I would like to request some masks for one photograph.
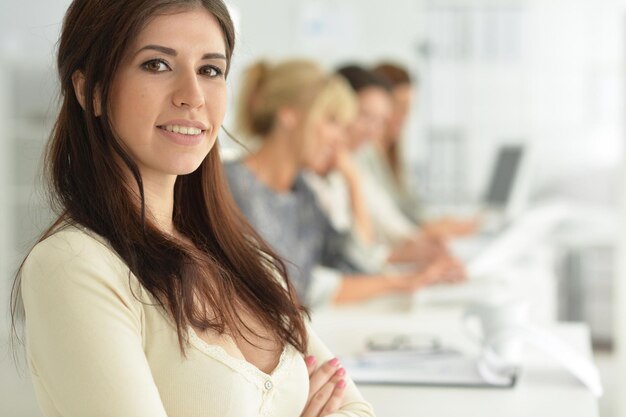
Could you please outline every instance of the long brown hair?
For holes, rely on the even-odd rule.
[[[51,203],[60,216],[40,240],[44,240],[65,224],[81,225],[106,238],[142,285],[175,322],[181,350],[185,350],[188,325],[202,330],[212,329],[218,332],[233,331],[239,334],[248,327],[242,320],[241,307],[250,312],[284,344],[291,344],[304,354],[307,340],[302,307],[297,303],[295,293],[289,282],[283,262],[248,224],[238,210],[226,186],[217,142],[196,171],[177,178],[175,185],[173,221],[176,229],[194,244],[190,245],[172,238],[160,231],[146,215],[142,178],[137,165],[115,136],[109,117],[110,85],[127,47],[152,17],[166,13],[174,13],[194,7],[203,7],[216,18],[222,28],[229,65],[233,53],[235,33],[227,8],[221,0],[76,0],[70,5],[64,20],[57,61],[61,85],[62,103],[46,152],[45,170],[50,183]],[[80,107],[71,78],[77,70],[85,76],[85,111]],[[14,327],[20,303],[20,277],[18,272],[12,291],[12,314]],[[130,186],[118,162],[119,158],[133,175],[137,187]],[[94,97],[100,100],[101,116],[95,117]]]
[[[378,75],[386,79],[390,84],[393,89],[399,86],[416,84],[417,80],[411,77],[411,76],[407,70],[398,64],[390,62],[383,62],[374,67],[373,72]],[[393,138],[390,140],[390,144],[385,150],[385,156],[394,175],[399,184],[403,185],[403,172],[402,159],[400,153],[400,138]]]

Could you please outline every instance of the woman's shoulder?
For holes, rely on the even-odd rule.
[[[250,169],[242,158],[233,160],[224,163],[224,167],[230,191],[235,200],[240,208],[247,214],[247,212],[254,209],[255,204],[253,201],[270,199],[276,194],[264,185]]]
[[[80,360],[80,348],[105,350],[112,347],[111,343],[124,343],[114,339],[130,330],[133,336],[143,337],[146,306],[152,301],[139,282],[104,239],[89,230],[74,226],[62,226],[36,245],[29,254],[20,271],[20,295],[26,319],[25,326],[29,352],[41,368],[45,362],[50,367],[50,362],[65,354],[58,351],[42,349],[44,345],[60,346],[74,353],[69,355]],[[72,336],[69,342],[63,341],[68,335]],[[128,344],[120,349],[131,349]],[[99,356],[95,353],[86,356]]]
[[[109,284],[118,284],[124,282],[128,286],[128,279],[129,269],[104,238],[89,230],[80,226],[64,225],[54,231],[47,237],[35,245],[24,262],[21,272],[23,284],[33,283],[55,285],[69,285],[78,278],[88,275],[98,276]]]
[[[35,245],[29,254],[26,261],[48,259],[52,262],[61,262],[67,259],[74,259],[87,257],[94,260],[104,257],[116,256],[109,244],[104,238],[84,227],[76,225],[63,225],[50,233],[50,234]]]

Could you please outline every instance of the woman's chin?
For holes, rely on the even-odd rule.
[[[202,159],[198,160],[189,160],[179,161],[171,166],[170,166],[168,170],[168,174],[173,175],[187,175],[192,173],[196,171],[200,166],[202,162]]]

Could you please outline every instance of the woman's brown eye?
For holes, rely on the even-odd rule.
[[[204,75],[208,76],[213,78],[222,76],[223,75],[223,71],[219,68],[214,66],[204,66],[206,67],[201,68],[200,72]]]
[[[170,68],[167,65],[164,61],[160,60],[152,60],[147,62],[142,65],[144,69],[149,71],[152,72],[160,72],[165,71]]]

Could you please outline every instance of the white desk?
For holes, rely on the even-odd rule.
[[[374,407],[377,417],[405,417],[434,415],[440,417],[478,416],[485,417],[531,417],[543,416],[598,417],[597,401],[586,388],[554,362],[540,353],[529,349],[525,355],[523,373],[514,389],[470,389],[425,387],[364,385],[359,387],[363,395]],[[476,348],[464,335],[459,318],[460,308],[435,308],[429,307],[412,314],[402,313],[366,313],[359,309],[327,310],[313,315],[313,326],[332,351],[340,357],[360,351],[367,337],[378,332],[427,332],[439,335],[446,341],[467,350],[476,352]],[[583,324],[560,324],[553,327],[555,334],[571,343],[576,349],[590,355],[589,331]]]

